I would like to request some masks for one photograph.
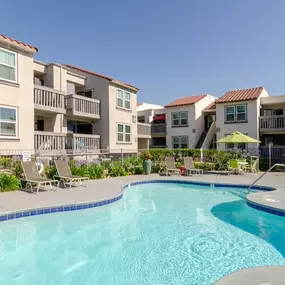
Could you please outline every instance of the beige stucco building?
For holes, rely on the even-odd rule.
[[[168,148],[196,148],[202,134],[204,130],[205,120],[203,113],[203,109],[210,104],[215,101],[216,98],[208,94],[203,95],[183,97],[178,99],[172,102],[165,106],[166,112],[167,135],[166,140],[166,144]]]

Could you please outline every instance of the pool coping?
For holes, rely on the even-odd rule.
[[[213,188],[217,187],[232,188],[237,188],[248,189],[249,185],[243,184],[217,183],[194,181],[185,180],[167,179],[151,179],[147,180],[140,180],[132,182],[122,184],[120,188],[121,192],[113,197],[109,197],[105,199],[81,202],[78,202],[70,204],[61,204],[55,205],[36,208],[30,208],[17,211],[10,211],[0,214],[0,222],[21,218],[32,216],[63,212],[81,210],[93,208],[102,206],[113,203],[119,200],[123,197],[123,193],[125,189],[135,185],[148,184],[164,183],[173,184],[185,184],[192,185],[205,186]],[[255,190],[264,191],[272,191],[276,190],[274,187],[254,185],[251,189]],[[273,212],[267,211],[273,214]],[[252,207],[256,208],[255,206]],[[284,214],[285,217],[285,211]]]

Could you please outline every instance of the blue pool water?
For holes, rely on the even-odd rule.
[[[87,210],[30,217],[0,223],[0,284],[11,285],[79,285],[101,284],[106,285],[160,285],[164,284],[183,285],[209,285],[224,275],[241,268],[264,265],[285,265],[285,218],[268,214],[251,208],[244,203],[245,189],[213,188],[183,184],[143,184],[127,188],[122,199],[111,205]]]

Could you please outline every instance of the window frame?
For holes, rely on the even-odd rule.
[[[232,123],[236,121],[236,110],[235,105],[226,105],[225,108],[225,122],[228,123]],[[234,112],[233,110],[233,113],[228,114],[231,115],[233,114],[234,116],[233,120],[229,121],[228,119],[227,121],[227,114],[228,116],[227,109],[228,108],[230,108],[228,107],[233,108]]]
[[[123,89],[117,88],[116,101],[116,107],[121,109],[128,110],[132,110],[131,99],[131,92],[122,90]],[[124,106],[119,106],[118,103],[118,99],[122,100],[123,104],[122,105]],[[120,90],[121,91],[123,95],[123,98],[119,98],[118,95]],[[129,102],[130,108],[127,108],[126,106],[126,102]],[[126,94],[129,94],[129,99],[126,99]]]
[[[243,104],[227,105],[225,105],[225,118],[224,122],[227,124],[240,123],[247,123],[247,104],[245,103]],[[244,106],[246,111],[238,114],[245,114],[245,119],[243,120],[238,120],[237,114],[238,116],[237,109],[237,108],[241,106]],[[227,112],[227,108],[229,108],[230,107],[234,109],[234,113],[230,113],[229,115],[234,115],[234,120],[232,121],[228,121],[227,118],[228,113]]]
[[[177,148],[181,149],[182,147],[182,138],[186,138],[187,142],[187,146],[183,148],[188,148],[189,146],[189,136],[185,135],[186,136],[172,136],[172,149],[176,149],[174,148],[174,140],[176,139],[179,141],[175,143],[176,145],[177,143],[179,147]],[[184,142],[183,144],[185,144]]]
[[[0,119],[0,126],[2,122],[7,123],[14,123],[15,125],[15,136],[4,136],[6,135],[2,136],[1,134],[1,130],[0,132],[0,139],[9,139],[13,140],[18,139],[18,108],[16,107],[1,105],[0,104],[0,109],[2,108],[11,109],[15,110],[16,119],[15,122],[3,120],[3,122],[1,118]],[[1,129],[1,125],[0,128]]]
[[[186,127],[190,126],[188,124],[188,111],[177,111],[175,112],[171,112],[171,124],[172,128],[182,127]],[[174,114],[178,114],[178,118],[174,120],[177,121],[178,119],[178,125],[174,125],[173,123],[174,119],[173,118]],[[181,119],[181,114],[184,113],[186,114],[186,118],[182,118]],[[186,124],[182,124],[181,121],[182,119],[184,120],[186,119]]]
[[[247,122],[247,104],[237,104],[239,105],[235,105],[235,110],[236,116],[235,120],[236,118],[236,122]],[[240,106],[244,106],[245,108],[245,112],[242,112],[242,114],[245,114],[245,119],[243,120],[238,120],[238,115],[237,108]]]
[[[118,122],[117,124],[116,122],[116,143],[119,144],[132,144],[132,125],[130,124],[122,123]],[[118,141],[118,135],[119,133],[123,135],[123,141]],[[123,132],[118,132],[118,125],[122,125],[123,127]],[[126,133],[126,126],[130,127],[130,132],[128,133]],[[130,137],[130,141],[126,141],[126,135],[129,135]]]
[[[9,53],[13,54],[15,57],[15,66],[13,66],[0,62],[0,65],[5,66],[12,68],[16,69],[15,70],[15,80],[11,80],[0,77],[0,80],[9,82],[14,83],[18,83],[18,58],[17,53],[7,49],[3,48],[0,47],[0,50],[2,50]]]

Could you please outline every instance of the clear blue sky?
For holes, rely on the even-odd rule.
[[[24,0],[4,1],[1,5],[2,12],[0,19],[0,33],[26,42],[39,48],[36,58],[46,62],[55,61],[59,63],[68,63],[110,76],[134,85],[140,88],[139,101],[165,104],[179,97],[184,96],[208,93],[219,97],[228,90],[260,86],[264,86],[271,95],[285,94],[285,0],[171,0],[88,0],[74,1],[50,0],[46,1]]]

